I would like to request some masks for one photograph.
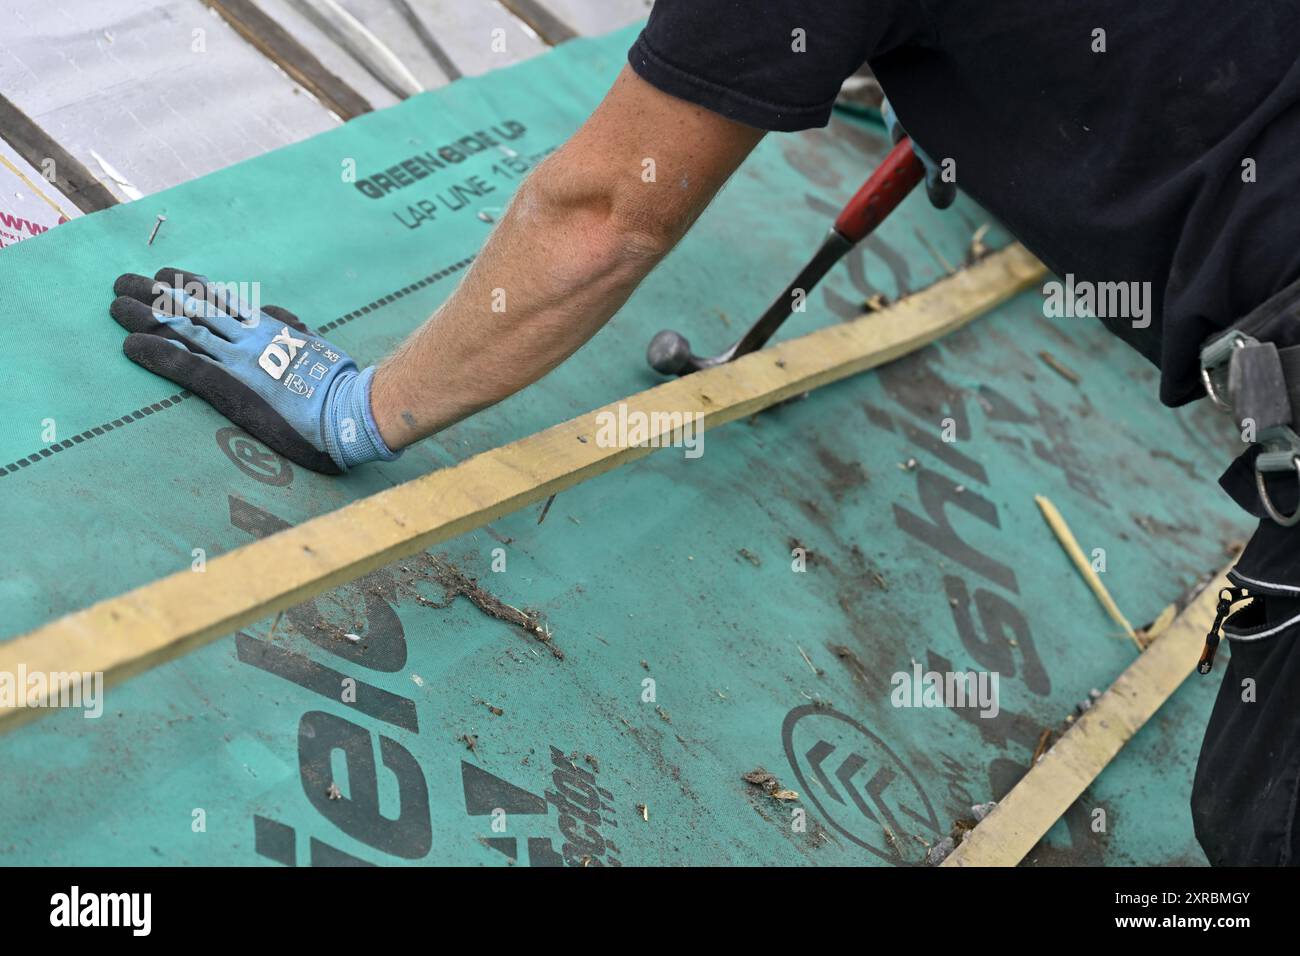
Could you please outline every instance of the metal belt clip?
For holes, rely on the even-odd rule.
[[[1228,369],[1234,352],[1255,340],[1236,329],[1211,341],[1201,349],[1200,360],[1202,382],[1211,401],[1220,411],[1229,412],[1233,409],[1224,396]]]
[[[1288,426],[1276,426],[1260,434],[1258,444],[1262,447],[1254,465],[1257,490],[1261,503],[1268,514],[1275,522],[1284,527],[1290,527],[1300,523],[1300,506],[1290,515],[1283,515],[1273,504],[1267,490],[1265,474],[1289,473],[1295,475],[1300,485],[1300,436]]]
[[[1290,391],[1282,358],[1276,346],[1234,329],[1209,342],[1200,352],[1202,382],[1211,401],[1219,409],[1233,414],[1240,424],[1249,422],[1257,429],[1255,442],[1260,449],[1254,463],[1257,492],[1262,506],[1270,518],[1284,528],[1300,524],[1300,506],[1290,515],[1283,514],[1272,501],[1267,488],[1266,476],[1280,474],[1293,474],[1300,486],[1300,436],[1291,427],[1294,423]]]

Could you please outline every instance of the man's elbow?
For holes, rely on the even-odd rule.
[[[690,211],[672,203],[665,203],[655,193],[633,190],[634,195],[616,198],[609,215],[609,228],[624,238],[629,256],[658,259],[667,254],[681,239],[694,221],[695,217]]]
[[[522,186],[514,203],[528,226],[549,229],[575,242],[576,250],[595,261],[613,265],[620,259],[632,264],[658,261],[674,247],[695,218],[675,203],[665,202],[653,183],[642,183],[638,176],[628,180],[612,179],[600,171],[566,168],[560,155],[549,158]]]

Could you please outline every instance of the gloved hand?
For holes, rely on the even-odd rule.
[[[398,458],[384,443],[371,413],[370,394],[374,366],[361,371],[349,356],[312,332],[291,312],[271,305],[257,311],[203,277],[183,270],[165,268],[153,280],[131,273],[116,279],[110,314],[129,333],[122,349],[129,359],[204,399],[223,415],[285,457],[313,471],[336,475],[359,463]]]
[[[933,206],[938,209],[947,209],[956,198],[957,188],[956,183],[944,181],[939,167],[914,139],[911,146],[925,169],[925,181],[927,194]],[[908,135],[899,122],[889,102],[884,100],[881,107],[882,118],[893,143]]]

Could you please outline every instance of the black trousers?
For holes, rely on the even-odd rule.
[[[1228,618],[1223,630],[1230,656],[1199,754],[1191,801],[1196,836],[1211,864],[1229,866],[1300,866],[1300,583],[1300,529],[1283,529],[1265,519],[1229,578],[1252,593],[1252,600]]]

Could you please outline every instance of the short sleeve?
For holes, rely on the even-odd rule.
[[[917,0],[656,0],[648,22],[629,51],[628,62],[638,75],[662,91],[751,126],[772,131],[792,131],[826,125],[841,83],[867,60],[923,36],[928,28],[922,3]]]

